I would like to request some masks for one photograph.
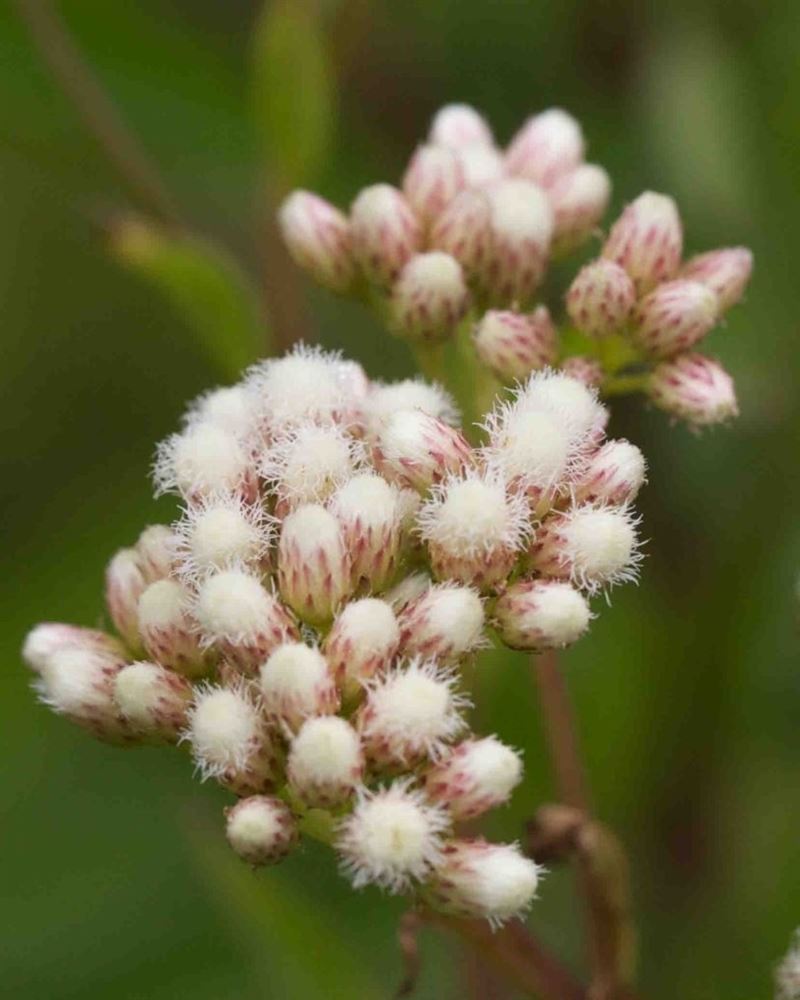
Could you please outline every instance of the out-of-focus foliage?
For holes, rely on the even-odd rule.
[[[630,847],[642,944],[642,994],[652,1000],[768,997],[771,970],[800,920],[800,805],[797,792],[800,635],[794,584],[800,565],[797,446],[800,423],[797,269],[800,249],[800,22],[792,1],[708,0],[650,7],[631,0],[485,4],[479,0],[346,1],[324,5],[324,33],[295,32],[308,7],[277,2],[270,9],[287,21],[270,44],[287,54],[267,68],[282,101],[255,121],[250,88],[255,6],[203,0],[143,0],[135,5],[83,0],[62,7],[69,23],[102,79],[160,164],[169,186],[196,229],[237,255],[255,283],[261,268],[261,220],[253,208],[262,175],[266,127],[284,179],[312,184],[345,205],[363,183],[397,178],[437,105],[458,98],[483,108],[504,140],[530,111],[559,103],[583,120],[593,158],[607,166],[616,182],[614,209],[645,188],[670,191],[682,205],[689,251],[729,243],[752,245],[757,261],[751,292],[709,343],[738,378],[742,417],[731,429],[695,438],[631,401],[617,405],[611,431],[640,443],[651,461],[650,485],[641,498],[649,550],[640,588],[622,590],[586,640],[566,657],[598,810]],[[402,906],[373,893],[354,894],[320,848],[252,878],[263,894],[263,912],[233,902],[250,873],[232,875],[206,840],[221,835],[224,793],[192,781],[183,753],[102,748],[34,704],[17,654],[24,631],[42,616],[92,624],[102,619],[101,574],[109,553],[132,540],[143,522],[171,517],[170,502],[151,503],[146,475],[154,442],[173,430],[185,401],[221,378],[184,316],[110,257],[91,220],[127,206],[124,191],[47,77],[7,4],[0,14],[0,234],[2,493],[2,756],[3,820],[1,969],[4,992],[21,1000],[291,998],[387,995],[400,970],[393,930]],[[527,778],[510,808],[491,820],[493,836],[515,837],[526,815],[553,793],[525,659],[498,652],[475,677],[481,724],[526,751]],[[394,377],[411,371],[407,353],[358,309],[307,289],[320,340],[360,357],[375,377]],[[580,961],[579,921],[568,875],[550,874],[531,922],[558,949]],[[425,934],[419,999],[464,996],[464,961],[439,938]]]

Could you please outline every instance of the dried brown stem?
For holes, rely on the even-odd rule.
[[[420,970],[420,959],[418,943],[418,933],[421,922],[420,914],[415,910],[408,910],[400,919],[397,932],[397,939],[403,961],[404,971],[404,976],[394,996],[398,1000],[409,997],[414,993],[418,981]]]

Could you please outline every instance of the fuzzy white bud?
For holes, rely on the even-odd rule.
[[[260,431],[256,401],[250,387],[242,383],[214,389],[202,394],[191,403],[184,417],[184,422],[187,427],[202,424],[214,426],[234,436],[245,445],[257,445]]]
[[[493,617],[497,631],[504,643],[514,649],[538,651],[571,645],[587,631],[591,618],[591,612],[586,598],[569,583],[556,580],[519,580],[508,587],[495,604]]]
[[[257,496],[257,478],[247,449],[234,433],[205,421],[192,424],[181,433],[172,435],[158,446],[153,472],[156,494],[177,493],[191,503],[219,493],[237,493],[250,502]]]
[[[398,615],[433,585],[431,578],[425,572],[416,572],[405,577],[386,593],[385,600]]]
[[[266,454],[262,467],[262,476],[271,485],[277,496],[276,516],[280,517],[301,504],[323,502],[354,474],[363,459],[362,450],[359,444],[334,424],[322,425],[311,423],[298,426],[285,435],[278,437]]]
[[[317,649],[299,642],[283,644],[273,651],[260,670],[258,684],[265,712],[272,718],[285,722],[292,729],[297,729],[305,718],[335,713],[339,706],[339,698],[327,660]]]
[[[392,414],[402,410],[420,410],[451,426],[457,426],[459,422],[459,414],[452,396],[439,384],[426,382],[419,377],[385,384],[378,384],[373,386],[366,404],[370,432],[374,434],[378,432],[384,420]]]
[[[391,302],[392,322],[399,334],[412,340],[437,341],[448,339],[468,308],[469,294],[459,262],[453,257],[441,251],[432,251],[412,256],[403,268],[393,289]]]
[[[347,721],[337,716],[326,716],[306,720],[292,741],[287,762],[287,778],[292,791],[308,806],[322,808],[336,807],[346,801],[360,784],[364,769],[364,759],[359,736]]]
[[[177,539],[174,530],[167,525],[157,524],[146,527],[141,533],[135,547],[141,572],[148,583],[168,577],[175,567],[176,559]]]
[[[526,178],[547,187],[577,166],[583,158],[585,143],[579,123],[568,113],[558,108],[551,108],[528,119],[512,139],[506,154],[506,165],[509,173]]]
[[[539,305],[533,313],[524,314],[508,311],[490,310],[484,314],[475,330],[474,343],[479,358],[502,382],[509,383],[526,377],[533,371],[554,363],[557,351],[557,335],[547,307]]]
[[[552,244],[553,256],[563,257],[577,249],[594,233],[608,206],[611,194],[611,183],[608,173],[600,166],[593,164],[582,164],[572,171],[560,177],[548,191],[554,214],[554,230]]]
[[[191,614],[192,599],[190,594],[184,586],[172,579],[161,579],[150,585],[140,596],[138,607],[139,632],[145,649],[149,656],[163,666],[190,677],[201,675],[208,669],[212,658],[201,646],[197,632],[197,626]]]
[[[242,799],[234,806],[226,810],[226,839],[236,854],[251,865],[258,866],[278,863],[298,844],[299,836],[296,821],[289,807],[280,799],[262,795],[252,795]]]
[[[649,381],[648,394],[653,403],[670,414],[683,420],[693,428],[700,428],[724,422],[738,415],[738,408],[733,380],[720,364],[712,359],[697,353],[687,353],[660,364],[654,370]]]
[[[428,226],[437,218],[464,186],[465,180],[463,169],[456,154],[451,149],[430,145],[422,145],[416,150],[405,172],[402,183],[403,193],[423,225]]]
[[[351,561],[353,590],[365,587],[372,591],[380,591],[394,575],[397,569],[400,554],[402,511],[398,489],[376,474],[364,473],[351,479],[331,498],[330,509],[340,523],[346,548]]]
[[[373,450],[373,459],[379,472],[392,482],[424,491],[450,473],[457,472],[472,460],[472,451],[461,433],[420,410],[397,411],[388,417],[379,431]]]
[[[98,653],[122,660],[126,655],[125,647],[117,638],[101,631],[62,623],[45,622],[37,625],[27,634],[22,649],[22,657],[31,670],[37,673],[44,671],[49,660],[53,655],[63,649],[71,649],[84,650],[88,653]]]
[[[427,588],[418,598],[409,603],[399,615],[401,634],[401,650],[406,656],[420,655],[434,658],[444,662],[457,661],[482,645],[485,616],[482,602],[477,592],[469,587],[452,584],[441,584]]]
[[[372,677],[388,668],[399,648],[400,632],[397,620],[390,604],[386,601],[375,598],[365,598],[347,604],[337,617],[323,644],[323,650],[337,683],[346,690],[362,685]]]
[[[622,266],[633,281],[639,295],[645,294],[657,284],[674,276],[680,264],[683,238],[681,222],[675,201],[668,196],[646,191],[626,207],[620,217],[613,225],[602,251],[602,256]]]
[[[553,228],[553,213],[548,198],[542,189],[531,181],[515,178],[499,182],[487,191],[490,207],[490,241],[489,252],[481,273],[481,285],[494,303],[505,304],[523,302],[530,298],[544,274]]]
[[[369,281],[381,287],[388,287],[393,284],[405,264],[420,246],[421,240],[420,225],[411,208],[399,190],[387,184],[376,184],[361,191],[352,205],[350,215],[353,250],[364,274]]]
[[[532,375],[517,396],[517,406],[520,411],[548,413],[556,417],[563,424],[574,441],[582,438],[597,439],[601,437],[609,416],[608,411],[599,401],[597,392],[580,381],[560,372],[544,371]]]
[[[271,537],[272,523],[259,503],[247,504],[235,495],[213,497],[186,509],[182,518],[175,526],[177,561],[180,575],[192,581],[199,581],[208,573],[215,570],[239,567],[264,568]]]
[[[723,313],[740,301],[750,280],[753,264],[753,256],[751,251],[743,246],[713,250],[693,257],[681,268],[680,276],[684,278],[702,283],[716,294],[719,306],[719,312]]]
[[[577,329],[591,337],[603,337],[623,329],[634,307],[636,296],[634,284],[624,269],[613,262],[602,258],[585,265],[573,281],[566,295],[566,306],[568,314]]]
[[[430,127],[429,140],[433,144],[453,149],[459,149],[475,145],[493,145],[493,137],[489,126],[481,114],[469,105],[454,103],[442,107],[435,115]]]
[[[576,500],[581,503],[605,503],[613,505],[625,504],[634,500],[646,479],[646,461],[640,449],[624,439],[607,441],[591,458],[584,474],[576,485],[574,493]]]
[[[295,263],[309,274],[315,281],[337,293],[344,294],[351,290],[355,276],[355,267],[352,254],[349,222],[344,214],[325,200],[313,193],[299,190],[290,194],[282,204],[278,212],[278,222],[285,243]]]
[[[289,514],[283,522],[278,549],[278,580],[281,596],[302,620],[319,625],[330,620],[338,607],[351,591],[351,562],[341,526],[333,514],[316,504],[304,504]]]
[[[187,712],[193,696],[192,686],[185,678],[155,663],[140,661],[125,666],[115,675],[113,696],[120,713],[135,731],[150,740],[168,743],[176,743],[187,721]]]
[[[480,739],[469,739],[456,746],[451,753],[427,772],[425,779],[425,790],[431,800],[447,808],[455,820],[471,819],[507,802],[513,790],[522,779],[522,762],[518,752],[505,745],[493,736]]]

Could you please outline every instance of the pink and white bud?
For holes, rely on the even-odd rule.
[[[512,139],[506,152],[506,168],[510,174],[528,179],[548,188],[561,177],[576,168],[583,159],[585,143],[580,125],[571,115],[559,108],[552,108],[529,118]]]
[[[147,526],[141,533],[135,546],[141,571],[148,583],[168,577],[173,572],[176,562],[176,549],[177,541],[175,533],[171,527],[161,524]]]
[[[512,649],[535,651],[565,647],[575,642],[585,634],[591,621],[591,612],[586,598],[569,583],[556,580],[519,580],[509,586],[496,603],[494,610],[494,625],[502,641]]]
[[[522,781],[522,761],[519,753],[502,743],[494,735],[480,739],[469,739],[457,745],[450,754],[431,768],[425,778],[425,790],[431,801],[447,808],[453,818],[462,821],[474,818],[507,802],[513,790]]]
[[[641,558],[637,529],[638,521],[627,507],[584,505],[549,518],[536,533],[530,552],[533,567],[546,576],[565,578],[590,593],[622,583],[636,581]]]
[[[524,378],[533,371],[554,363],[557,352],[557,334],[546,306],[539,306],[531,313],[524,314],[511,311],[490,310],[484,314],[474,332],[474,344],[479,358],[502,382],[509,383]]]
[[[623,439],[607,441],[592,457],[582,478],[576,485],[574,495],[578,503],[601,503],[613,505],[622,505],[633,501],[646,480],[646,462],[643,454],[638,447]]]
[[[441,857],[424,889],[425,900],[436,909],[458,917],[488,920],[493,926],[499,926],[510,920],[522,917],[530,908],[543,872],[541,867],[521,853],[517,845],[491,843],[482,839],[449,840],[444,846]]]
[[[465,183],[464,171],[456,154],[451,150],[444,147],[429,145],[421,145],[415,152],[407,168],[402,181],[402,190],[408,202],[424,226],[428,227],[463,188]]]
[[[624,269],[610,260],[600,258],[584,266],[573,281],[566,295],[566,307],[568,315],[577,329],[588,336],[600,338],[620,331],[625,327],[635,304],[636,292],[633,282]]]
[[[411,779],[396,781],[388,787],[372,791],[364,787],[358,789],[358,798],[352,813],[341,821],[334,846],[339,854],[342,871],[357,889],[373,883],[392,893],[406,892],[416,882],[423,881],[441,858],[442,836],[451,822],[444,810],[427,802],[422,792],[411,788]]]
[[[658,284],[673,277],[676,273],[680,264],[683,240],[682,227],[676,204],[671,197],[646,191],[626,207],[618,220],[614,223],[602,251],[602,256],[622,266],[633,281],[638,295],[645,294]]]
[[[580,381],[561,372],[543,371],[532,374],[518,394],[516,405],[520,411],[548,413],[558,418],[567,429],[572,438],[576,440],[588,437],[596,442],[602,436],[609,417],[608,411],[599,401],[597,392]]]
[[[148,656],[160,664],[188,677],[196,677],[206,673],[214,659],[209,650],[203,648],[197,630],[197,624],[192,615],[192,596],[183,585],[173,579],[161,579],[150,585],[140,596],[138,607],[139,634]]]
[[[605,374],[602,364],[597,359],[587,355],[574,355],[565,359],[558,368],[560,372],[580,382],[590,388],[598,388],[603,382]]]
[[[429,587],[417,598],[409,603],[398,615],[401,632],[401,650],[405,656],[425,656],[445,662],[455,662],[484,645],[483,629],[485,622],[484,607],[477,592],[469,587],[452,584],[441,584]]]
[[[296,821],[290,809],[281,799],[262,795],[250,795],[226,810],[226,838],[233,851],[250,865],[257,866],[276,864],[295,848],[300,838]]]
[[[386,418],[400,410],[419,410],[451,426],[458,426],[460,418],[455,402],[450,394],[437,383],[426,382],[419,377],[385,384],[374,384],[367,401],[368,429],[371,435],[376,435]]]
[[[260,503],[247,504],[237,495],[212,497],[186,509],[181,519],[175,526],[177,564],[180,575],[188,580],[197,582],[210,572],[222,569],[250,567],[256,572],[265,566],[272,535],[272,523]]]
[[[750,280],[753,264],[753,256],[751,251],[744,247],[733,247],[710,251],[691,258],[680,270],[680,277],[702,283],[717,295],[720,315],[740,301]]]
[[[409,486],[423,492],[450,473],[456,473],[472,461],[472,450],[460,431],[419,410],[397,411],[387,418],[378,432],[373,449],[373,460],[379,472],[389,480],[401,486]]]
[[[334,515],[318,504],[304,504],[287,516],[283,522],[278,549],[278,584],[282,598],[302,620],[314,624],[322,624],[332,619],[339,605],[351,592],[352,567],[342,527]]]
[[[114,626],[124,641],[132,650],[137,651],[142,648],[138,625],[138,600],[148,584],[144,574],[137,551],[132,548],[119,550],[108,563],[105,574],[105,591],[106,605]]]
[[[352,204],[350,218],[353,250],[356,258],[367,280],[381,287],[389,287],[394,283],[406,263],[419,248],[421,243],[421,227],[410,206],[400,191],[388,184],[377,184],[363,189]]]
[[[491,206],[486,192],[479,190],[465,190],[455,197],[436,219],[431,232],[430,245],[449,254],[459,261],[468,280],[475,281],[482,273],[488,260],[491,242]]]
[[[258,684],[264,709],[269,717],[283,722],[292,729],[297,729],[307,717],[334,714],[339,708],[339,698],[327,660],[317,649],[300,642],[290,642],[277,647],[260,668]]]
[[[465,185],[469,188],[483,187],[501,179],[505,173],[505,164],[503,156],[500,151],[493,146],[473,144],[459,149],[456,154],[460,166],[465,180]]]
[[[176,744],[186,724],[188,709],[193,697],[193,688],[185,678],[155,663],[140,661],[123,667],[116,675],[114,682],[113,697],[121,715],[135,732],[152,741]]]
[[[323,644],[323,650],[337,684],[347,691],[362,686],[372,677],[385,671],[391,664],[398,650],[400,641],[400,630],[393,608],[387,601],[374,598],[365,598],[347,604],[336,618]]]
[[[663,358],[688,350],[700,341],[714,326],[718,317],[718,302],[716,294],[709,288],[699,282],[681,279],[663,283],[657,287],[640,302],[634,312],[632,334],[634,341],[653,356]]]
[[[234,434],[208,422],[192,424],[179,434],[174,434],[159,444],[153,468],[153,477],[157,495],[177,493],[190,503],[196,503],[207,497],[222,493],[237,494],[250,503],[257,497],[258,485],[256,472],[252,465],[248,448]]]
[[[361,783],[364,771],[364,758],[359,737],[354,728],[344,719],[337,716],[308,718],[292,741],[287,762],[287,777],[291,790],[307,806],[328,809],[339,806],[348,800]]]
[[[441,341],[449,338],[466,312],[469,304],[469,294],[459,262],[453,257],[441,251],[431,251],[412,256],[403,268],[392,291],[391,304],[392,323],[399,334],[412,340]]]
[[[404,578],[384,595],[386,601],[398,615],[407,607],[428,590],[433,584],[432,580],[424,571],[410,574]]]
[[[286,609],[277,598],[264,587],[258,576],[244,570],[232,568],[211,574],[199,584],[192,611],[197,623],[203,643],[216,649],[223,658],[243,673],[252,675],[274,648],[298,637],[297,627]]]
[[[299,425],[276,439],[266,454],[262,466],[262,476],[276,494],[275,514],[279,518],[302,504],[323,502],[354,474],[363,463],[363,450],[360,444],[335,424],[323,424],[308,423]]]
[[[524,496],[510,490],[501,474],[494,470],[469,472],[458,477],[449,477],[436,487],[421,509],[418,518],[419,532],[427,544],[432,570],[438,579],[452,580],[482,589],[490,589],[508,577],[530,532],[529,508]]]
[[[546,194],[533,182],[517,178],[500,181],[487,192],[490,205],[490,229],[491,237],[488,255],[481,274],[481,285],[494,302],[504,304],[527,301],[534,292],[545,272],[553,227],[553,212]]]
[[[552,245],[553,256],[563,257],[577,249],[594,233],[608,206],[611,194],[611,183],[607,172],[600,166],[593,164],[582,164],[572,171],[560,177],[548,190],[554,214],[554,231]]]
[[[352,252],[350,226],[345,215],[321,197],[306,191],[298,190],[291,193],[284,201],[278,210],[278,221],[283,239],[295,263],[309,274],[315,281],[337,293],[345,294],[351,290],[355,277],[355,267]]]
[[[110,656],[117,659],[125,659],[127,652],[123,644],[115,637],[101,631],[67,624],[46,622],[37,625],[27,634],[21,652],[23,659],[31,670],[37,673],[44,671],[50,658],[56,653],[64,649],[73,649]]]
[[[467,728],[463,713],[471,704],[466,696],[456,691],[457,675],[452,669],[442,667],[434,659],[426,660],[416,657],[409,662],[375,678],[367,686],[367,696],[356,716],[356,723],[368,759],[375,767],[391,770],[405,770],[427,759],[436,760],[442,756],[446,747]]]
[[[237,795],[244,796],[267,790],[275,776],[275,756],[265,718],[251,690],[241,683],[232,686],[220,687],[208,685],[197,690],[188,714],[187,726],[181,737],[190,744],[194,760],[203,780],[214,778]]]
[[[214,426],[234,436],[242,443],[253,446],[257,445],[260,434],[259,416],[256,400],[250,386],[240,383],[235,385],[214,389],[202,394],[191,403],[184,417],[184,423],[186,427],[202,424]]]
[[[655,405],[696,428],[722,423],[738,415],[738,408],[733,380],[720,364],[711,358],[695,353],[681,355],[657,365],[649,380],[648,395]]]
[[[482,115],[469,105],[456,103],[444,106],[436,113],[431,124],[428,140],[435,145],[453,149],[460,149],[474,145],[493,145],[493,137],[490,127]]]
[[[329,508],[341,526],[345,546],[351,561],[353,591],[365,588],[374,592],[382,590],[396,572],[400,555],[402,516],[399,490],[375,473],[363,473],[349,480],[333,497]]]

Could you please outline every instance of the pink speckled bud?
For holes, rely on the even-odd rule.
[[[583,267],[573,281],[566,295],[566,306],[568,314],[577,329],[591,337],[602,337],[620,331],[626,323],[635,304],[636,292],[633,282],[623,268],[609,260],[599,259]]]
[[[733,380],[718,362],[701,354],[691,353],[678,356],[657,366],[651,376],[648,389],[649,398],[659,407],[668,413],[685,421],[694,429],[720,423],[738,415],[738,409]]]
[[[676,204],[671,197],[646,191],[626,207],[620,217],[613,225],[602,251],[602,256],[622,266],[632,279],[639,295],[645,294],[657,284],[674,276],[680,264],[682,249],[682,227]]]
[[[691,258],[681,269],[680,276],[704,284],[717,294],[721,314],[740,301],[750,279],[753,265],[753,256],[751,251],[743,246],[710,251]]]
[[[345,215],[325,200],[310,192],[298,190],[289,195],[278,210],[278,221],[284,241],[295,263],[320,284],[342,295],[350,290],[355,278],[355,267],[351,247],[350,225]]]
[[[491,210],[488,198],[485,192],[477,190],[467,190],[457,195],[438,217],[432,229],[430,242],[432,246],[448,253],[459,261],[468,279],[473,282],[484,268],[488,257],[491,238],[490,226]]]
[[[355,730],[345,719],[335,716],[326,716],[306,720],[292,741],[287,764],[287,778],[292,791],[305,804],[312,807],[330,809],[345,803],[361,783],[364,770],[364,757],[359,737]]]
[[[258,866],[273,864],[282,860],[298,843],[299,834],[294,816],[288,806],[281,799],[260,795],[251,795],[225,811],[226,819],[226,837],[232,849],[248,864]]]
[[[493,145],[493,138],[490,128],[481,114],[469,105],[455,103],[444,106],[436,113],[431,124],[429,140],[432,144],[453,149],[459,149],[475,145]]]
[[[475,348],[480,359],[502,382],[507,383],[523,379],[533,371],[554,364],[557,352],[557,334],[546,306],[540,306],[532,313],[524,314],[508,311],[491,310],[484,314],[475,331],[474,338]]]
[[[139,630],[145,650],[151,658],[160,664],[188,677],[200,676],[208,670],[214,659],[208,650],[202,647],[198,633],[197,624],[191,614],[191,595],[183,585],[173,579],[162,579],[151,584],[140,596],[138,607]]]
[[[582,164],[572,171],[560,177],[548,191],[555,218],[552,251],[554,256],[563,257],[575,250],[592,235],[607,209],[611,193],[611,183],[607,172],[600,166],[593,164]]]
[[[699,282],[682,279],[677,279],[658,286],[638,304],[634,312],[632,333],[633,339],[653,356],[663,358],[688,350],[701,340],[714,326],[718,315],[718,298],[712,290]]]
[[[430,800],[447,808],[454,819],[462,821],[476,817],[507,802],[514,788],[522,780],[522,764],[519,754],[499,741],[496,737],[491,736],[481,739],[469,739],[457,745],[449,755],[430,769],[425,776],[425,791]]]
[[[324,641],[323,649],[337,683],[341,687],[352,690],[363,684],[376,674],[388,668],[398,650],[400,641],[400,631],[394,611],[387,601],[374,598],[365,598],[347,604],[337,617]]]
[[[111,656],[118,659],[125,659],[126,651],[119,639],[101,631],[62,623],[45,622],[37,625],[26,635],[22,650],[22,656],[30,669],[39,674],[45,669],[51,656],[62,649],[76,649]]]
[[[278,550],[278,580],[281,596],[300,618],[312,624],[322,624],[332,619],[338,607],[351,591],[351,562],[341,526],[333,514],[318,504],[304,504],[287,516],[283,523]]]
[[[575,168],[582,161],[585,143],[579,123],[569,113],[557,108],[553,108],[529,118],[512,139],[506,154],[506,165],[509,173],[534,181],[548,188],[562,176]]]
[[[401,652],[408,656],[419,655],[431,657],[442,662],[456,662],[482,645],[485,619],[483,606],[477,591],[469,587],[452,584],[439,584],[428,588],[418,597],[410,602],[399,614]]]
[[[140,651],[142,646],[138,628],[138,601],[148,582],[143,572],[137,551],[132,548],[119,550],[108,564],[105,576],[105,588],[106,604],[112,621],[117,631],[132,651]]]
[[[578,503],[605,503],[615,505],[624,504],[634,500],[646,479],[646,461],[640,449],[624,439],[607,441],[591,458],[585,472],[574,488],[574,497]]]
[[[416,150],[407,168],[402,181],[403,192],[408,202],[424,226],[429,226],[442,212],[464,186],[465,182],[463,170],[458,157],[451,149],[429,145],[422,145]]]
[[[480,277],[481,285],[492,301],[499,304],[520,303],[528,300],[540,282],[546,268],[553,227],[553,213],[548,199],[542,188],[530,181],[514,178],[496,183],[487,193],[490,205],[490,242],[488,255]]]
[[[604,369],[598,360],[587,355],[574,355],[565,359],[559,367],[561,372],[591,388],[600,387],[604,378]]]
[[[402,525],[402,509],[400,491],[380,476],[373,473],[363,473],[352,478],[340,488],[331,500],[330,509],[341,525],[346,546],[351,560],[353,588],[381,591],[396,572],[400,556]]]
[[[466,312],[469,304],[469,294],[460,263],[453,257],[441,250],[414,255],[405,265],[392,291],[391,310],[393,324],[401,335],[412,340],[441,341],[449,338]]]
[[[161,524],[157,524],[146,527],[140,535],[135,547],[142,572],[147,582],[151,583],[170,576],[176,565],[178,539],[171,527]]]
[[[450,472],[457,472],[472,460],[471,448],[460,432],[421,410],[402,410],[392,414],[382,423],[373,450],[373,459],[379,472],[389,480],[401,486],[409,486],[423,492]]]
[[[258,684],[263,708],[268,717],[296,731],[306,718],[335,714],[339,707],[339,697],[327,659],[318,649],[300,642],[285,643],[275,649],[260,669]]]
[[[185,678],[155,663],[140,661],[123,667],[115,677],[114,688],[114,699],[122,716],[135,731],[151,742],[176,743],[187,721],[187,712],[193,696],[192,686]]]
[[[352,242],[354,253],[368,281],[386,288],[393,284],[405,264],[420,246],[421,236],[419,223],[404,196],[395,188],[387,184],[377,184],[362,190],[353,203],[350,214]]]
[[[501,640],[512,649],[536,651],[567,646],[578,640],[587,631],[591,618],[591,613],[586,598],[569,583],[553,580],[519,580],[510,586],[498,600],[494,610],[494,623]]]

